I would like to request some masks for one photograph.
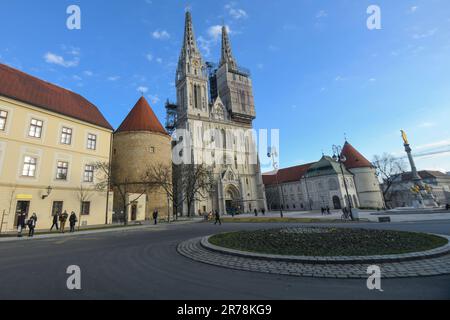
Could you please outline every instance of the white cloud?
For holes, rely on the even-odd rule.
[[[421,39],[431,37],[435,35],[439,29],[435,28],[423,33],[417,33],[413,35],[413,38],[416,39]]]
[[[412,6],[409,10],[409,13],[415,13],[418,9],[420,7],[416,6]]]
[[[216,41],[221,37],[222,33],[222,27],[224,26],[219,25],[215,25],[208,28],[208,34],[212,39]],[[232,32],[229,26],[228,25],[224,27],[226,28],[228,34],[232,34]]]
[[[160,97],[159,99],[158,95],[155,95],[149,94],[148,97],[151,103],[152,104],[154,105],[159,103],[160,101]]]
[[[156,62],[161,64],[163,62],[162,58],[158,58],[157,57]]]
[[[436,125],[436,123],[430,122],[424,122],[422,123],[421,123],[417,126],[420,128],[428,128],[435,127]]]
[[[151,62],[153,61],[153,55],[149,53],[149,54],[146,55],[146,59]]]
[[[65,58],[59,55],[49,52],[44,55],[44,57],[45,61],[50,64],[54,64],[68,68],[70,67],[74,67],[78,66],[79,62],[79,58],[77,57],[76,57],[72,60],[65,60]]]
[[[225,9],[228,11],[229,15],[235,19],[244,19],[248,17],[248,15],[246,11],[240,8],[236,8],[235,5],[237,5],[233,2],[226,5],[225,4]]]
[[[415,149],[419,150],[423,150],[427,149],[445,147],[450,146],[450,139],[445,139],[447,140],[443,140],[434,142],[428,144],[422,145],[415,147]]]
[[[83,74],[89,77],[93,76],[94,74],[92,71],[88,70],[87,70],[83,72]]]
[[[157,30],[152,33],[152,37],[155,39],[161,40],[165,40],[170,38],[170,34],[165,30],[159,31],[161,30]]]
[[[111,76],[106,79],[109,81],[116,81],[120,79],[120,76]]]
[[[149,89],[148,88],[148,87],[143,86],[139,86],[136,90],[141,93],[143,94],[147,93]]]
[[[328,13],[326,11],[322,10],[321,10],[316,14],[316,18],[319,19],[328,17]]]

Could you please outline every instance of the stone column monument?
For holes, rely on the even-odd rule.
[[[426,186],[423,182],[421,177],[419,175],[412,154],[412,150],[409,143],[408,138],[405,131],[401,130],[401,132],[404,144],[405,150],[406,151],[411,168],[412,180],[414,185],[412,189],[418,190],[415,193],[415,199],[413,202],[413,206],[416,208],[432,208],[438,206],[433,195]]]

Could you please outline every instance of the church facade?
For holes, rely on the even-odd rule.
[[[239,67],[232,53],[230,40],[225,26],[222,30],[222,51],[219,65],[205,63],[196,42],[191,14],[187,11],[185,24],[184,39],[177,70],[175,83],[177,91],[176,116],[174,142],[174,155],[184,157],[179,169],[174,172],[176,180],[190,166],[205,165],[211,173],[214,185],[207,195],[196,200],[189,210],[186,203],[180,208],[178,213],[185,215],[189,212],[197,214],[218,210],[221,214],[237,212],[251,212],[255,210],[267,210],[262,176],[256,150],[254,136],[252,132],[253,122],[256,117],[251,78],[249,72]],[[184,145],[180,152],[175,148]]]

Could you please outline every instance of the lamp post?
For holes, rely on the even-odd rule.
[[[272,159],[272,163],[274,171],[275,171],[276,183],[279,195],[280,201],[279,200],[280,208],[280,215],[282,219],[285,216],[283,215],[284,197],[283,192],[279,182],[278,176],[278,172],[279,166],[277,161],[276,163],[276,159],[278,156],[278,154],[275,147],[269,147],[267,156]]]
[[[51,193],[53,189],[51,186],[48,186],[46,190],[47,192],[47,194],[46,195],[42,195],[42,200],[43,200],[50,196]]]
[[[345,190],[351,218],[353,221],[352,204],[351,199],[348,190],[348,188],[343,167],[343,164],[347,161],[346,157],[342,154],[342,147],[340,146],[333,145],[333,160],[338,163],[339,163],[341,171],[341,173],[343,177]]]

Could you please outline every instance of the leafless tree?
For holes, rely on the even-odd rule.
[[[80,210],[78,220],[78,230],[80,230],[81,220],[81,219],[83,212],[83,205],[84,203],[89,201],[91,198],[93,194],[92,191],[94,190],[87,188],[81,184],[77,191],[77,197],[80,203]]]
[[[172,165],[169,165],[161,163],[157,163],[148,167],[146,171],[146,181],[152,181],[155,186],[160,188],[166,194],[168,201],[172,203],[174,208],[175,217],[177,220],[178,214],[177,216],[178,209],[182,204],[185,200],[178,191],[179,191],[179,186],[180,184],[178,179],[172,179],[173,171]],[[168,207],[168,219],[170,223],[170,210]]]
[[[194,202],[199,201],[206,199],[213,189],[215,184],[213,179],[212,172],[207,166],[202,164],[200,165],[184,165],[182,172],[182,174],[177,178],[181,180],[181,189],[185,196],[185,200],[188,208],[188,216],[191,217]]]
[[[377,155],[374,157],[373,164],[377,171],[377,175],[380,180],[383,184],[382,192],[386,203],[391,201],[391,189],[394,183],[400,179],[402,174],[406,172],[407,165],[403,159],[395,158],[392,154],[385,153],[380,156]]]
[[[133,203],[137,201],[155,187],[155,183],[153,181],[149,181],[147,176],[145,174],[136,181],[132,181],[127,178],[119,179],[111,172],[111,165],[107,162],[96,162],[94,166],[97,178],[96,189],[103,191],[116,190],[120,198],[120,202],[122,206],[123,214],[124,224],[128,226],[128,207]],[[138,195],[130,199],[129,197],[130,193]]]

